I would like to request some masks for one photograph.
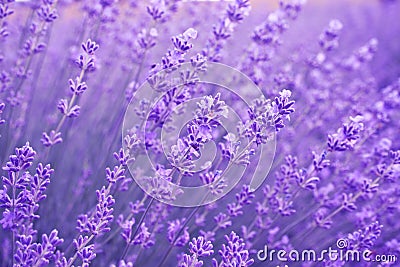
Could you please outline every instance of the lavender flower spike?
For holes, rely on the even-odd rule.
[[[226,244],[222,244],[222,249],[219,250],[219,253],[222,259],[221,258],[220,264],[214,257],[213,262],[213,266],[215,267],[224,266],[222,267],[239,266],[250,266],[254,263],[254,259],[251,259],[248,251],[245,246],[246,246],[243,239],[239,237],[233,230],[230,234],[225,236]]]
[[[178,265],[180,267],[189,267],[194,266],[199,267],[203,266],[203,261],[199,260],[199,258],[203,257],[207,257],[213,254],[214,253],[212,244],[210,241],[206,241],[204,237],[200,236],[196,238],[191,239],[193,240],[189,243],[189,250],[191,254],[192,255],[184,254],[181,260]]]
[[[5,106],[5,104],[4,103],[0,103],[0,125],[5,123],[5,120],[1,118],[1,114],[3,113]]]
[[[83,80],[85,75],[86,74],[95,70],[95,52],[99,49],[99,45],[95,42],[89,39],[87,41],[81,44],[82,50],[86,53],[80,54],[76,62],[76,63],[81,70],[79,76],[76,77],[75,80],[69,78],[69,88],[72,93],[72,97],[69,99],[64,98],[59,100],[57,107],[60,112],[62,116],[57,125],[55,129],[50,131],[50,134],[43,132],[41,140],[42,144],[47,147],[50,147],[62,142],[61,132],[60,131],[67,118],[75,118],[79,116],[80,112],[80,106],[75,104],[79,96],[83,94],[88,88],[86,84]]]

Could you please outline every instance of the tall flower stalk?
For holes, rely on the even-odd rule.
[[[0,0],[0,215],[0,266],[111,266],[115,267],[152,266],[234,266],[285,265],[277,258],[263,262],[259,254],[262,249],[292,251],[339,249],[344,253],[355,250],[370,256],[387,255],[389,260],[381,266],[396,266],[400,254],[398,238],[400,153],[399,129],[400,87],[397,43],[400,29],[398,17],[399,1],[377,1],[372,5],[362,2],[335,1],[293,0],[261,1],[101,0],[51,0],[29,1]],[[373,263],[336,261],[325,258],[318,262],[298,262],[305,266],[324,266],[369,265]]]
[[[95,70],[95,60],[94,53],[98,50],[99,46],[97,43],[89,39],[84,43],[82,43],[82,48],[85,54],[80,54],[76,62],[80,70],[80,74],[74,79],[69,79],[69,88],[72,93],[72,95],[69,100],[67,99],[61,99],[59,102],[57,107],[62,115],[56,126],[54,130],[51,130],[49,134],[45,132],[41,135],[43,136],[41,140],[42,144],[47,147],[50,147],[58,143],[62,142],[61,132],[60,131],[65,122],[67,118],[74,118],[79,116],[80,112],[80,106],[75,104],[79,96],[83,94],[87,90],[87,86],[84,80],[85,74],[86,74]]]

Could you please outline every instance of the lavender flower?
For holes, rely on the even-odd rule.
[[[328,146],[330,151],[342,151],[353,148],[355,143],[359,137],[359,133],[364,129],[363,120],[363,116],[357,116],[354,118],[350,117],[350,123],[344,124],[342,128],[338,130],[336,134],[329,135],[328,140]]]
[[[169,50],[162,58],[161,64],[155,64],[152,66],[151,75],[148,79],[149,83],[155,89],[156,79],[160,79],[159,74],[161,73],[155,74],[159,71],[164,69],[173,68],[184,62],[185,60],[184,58],[187,53],[193,46],[189,41],[192,39],[196,39],[197,35],[197,31],[192,28],[189,28],[183,33],[176,36],[172,37],[172,41],[174,48],[173,50]]]
[[[56,133],[54,130],[51,130],[49,136],[46,132],[42,133],[42,136],[41,141],[44,146],[49,147],[50,147],[57,144],[62,142],[62,140],[61,133],[59,132]]]
[[[284,90],[280,92],[280,96],[275,98],[273,102],[265,99],[258,99],[248,112],[251,120],[246,121],[245,124],[239,126],[239,134],[249,138],[257,145],[264,144],[271,139],[271,131],[270,127],[272,126],[275,130],[277,132],[284,127],[283,123],[284,119],[290,119],[290,114],[294,112],[293,106],[295,102],[290,100],[291,94],[290,90]]]
[[[85,42],[87,43],[82,43],[81,47],[85,53],[80,55],[76,62],[78,66],[81,70],[80,74],[74,79],[76,80],[69,79],[70,89],[73,94],[70,99],[63,99],[59,100],[58,106],[57,106],[62,115],[61,119],[58,123],[55,130],[51,130],[49,135],[43,131],[41,141],[44,146],[49,147],[62,142],[61,131],[60,133],[61,128],[65,122],[66,118],[74,118],[79,116],[80,112],[80,106],[74,104],[78,96],[82,94],[87,89],[87,85],[83,80],[85,73],[95,71],[95,62],[94,53],[98,50],[99,46],[98,44],[90,39]]]
[[[0,190],[0,266],[183,266],[237,266],[262,265],[256,254],[268,244],[268,250],[323,250],[337,242],[338,238],[345,239],[348,246],[341,251],[357,250],[376,255],[399,256],[398,222],[400,199],[400,142],[397,137],[399,127],[400,87],[398,58],[399,14],[400,3],[396,1],[378,1],[373,5],[343,1],[328,1],[279,0],[276,4],[251,2],[247,0],[217,1],[156,0],[146,1],[87,0],[83,1],[63,0],[20,1],[0,0],[0,155],[2,184]],[[174,207],[182,200],[204,201],[210,204],[196,207]],[[256,178],[260,173],[266,178],[261,189],[253,190],[250,175]],[[249,76],[243,79],[219,69],[228,66]],[[348,262],[325,260],[322,266],[345,266]],[[396,266],[392,257],[391,262],[379,262],[378,266]],[[298,262],[303,266],[314,266],[314,262]],[[138,103],[132,110],[129,103]],[[256,84],[261,91],[251,89]]]
[[[360,250],[371,249],[380,235],[381,235],[381,230],[383,226],[378,223],[380,222],[374,222],[364,228],[357,231],[353,233],[348,235],[347,239],[348,239],[349,243],[347,247],[350,250]]]
[[[228,109],[224,101],[220,100],[220,93],[215,96],[207,96],[197,103],[198,108],[194,111],[195,115],[194,119],[189,122],[187,128],[187,136],[178,140],[177,145],[172,146],[171,151],[168,156],[168,158],[172,166],[176,168],[185,175],[188,175],[194,167],[192,157],[199,155],[200,150],[204,145],[206,143],[212,139],[212,131],[219,125],[222,118],[227,116]]]
[[[245,243],[235,232],[231,232],[230,235],[225,235],[226,243],[222,245],[222,249],[219,250],[219,253],[222,258],[220,264],[214,257],[213,262],[213,266],[249,266],[253,264],[254,260],[249,257],[249,252],[245,248]]]
[[[143,246],[144,247],[148,247],[152,246],[152,242],[150,239],[150,233],[144,223],[140,226],[140,229],[138,235],[134,238],[133,243],[133,244],[137,245],[139,244]]]
[[[221,177],[222,171],[218,170],[214,172],[200,173],[199,177],[204,185],[208,185],[210,190],[210,193],[214,195],[218,195],[222,193],[224,188],[227,186],[223,177]]]
[[[332,223],[333,223],[332,218],[337,214],[343,210],[352,211],[357,210],[356,202],[359,198],[367,195],[372,193],[376,193],[380,182],[385,179],[390,181],[393,169],[393,166],[397,164],[399,157],[398,151],[392,151],[388,157],[391,163],[387,166],[385,164],[381,165],[378,165],[375,171],[376,176],[373,181],[363,180],[363,184],[359,187],[361,188],[353,194],[349,194],[343,193],[342,196],[341,205],[329,214],[328,215],[326,209],[322,209],[317,212],[315,219],[316,225],[327,228],[331,227]]]
[[[244,18],[248,16],[250,9],[250,2],[247,0],[235,0],[235,2],[228,5],[228,7],[224,15],[220,19],[219,23],[213,26],[213,32],[212,36],[208,40],[206,46],[201,53],[211,61],[216,62],[221,61],[222,57],[221,55],[221,51],[226,41],[232,34],[236,26],[244,20]]]
[[[338,40],[338,36],[343,28],[343,24],[338,20],[331,20],[327,29],[320,35],[319,39],[319,43],[322,48],[326,51],[329,51],[334,49],[338,47],[339,45]]]
[[[42,235],[42,243],[33,243],[32,241],[33,235],[20,235],[17,244],[17,250],[15,256],[15,263],[20,266],[42,266],[47,265],[54,260],[54,254],[58,246],[59,246],[63,243],[63,239],[59,238],[57,230],[52,230],[49,235],[45,234]]]
[[[31,67],[34,56],[44,51],[46,46],[41,37],[43,36],[47,29],[48,24],[52,23],[58,17],[56,8],[57,4],[57,1],[51,1],[43,0],[35,13],[37,17],[32,21],[29,30],[31,34],[25,40],[20,52],[20,58],[16,61],[12,81],[13,86],[8,87],[8,97],[7,99],[11,107],[14,107],[21,104],[21,95],[20,91],[29,75],[32,74]],[[12,14],[12,13],[7,7],[6,3],[1,3],[1,13],[2,19]]]
[[[2,170],[8,171],[8,177],[2,177],[3,183],[3,188],[0,195],[0,207],[5,208],[1,222],[4,229],[10,228],[14,239],[16,235],[16,250],[13,256],[16,264],[19,265],[41,266],[49,263],[53,258],[53,254],[57,248],[64,240],[58,237],[58,231],[54,229],[49,236],[45,234],[42,235],[42,243],[35,243],[36,235],[37,231],[33,229],[33,221],[41,218],[37,213],[39,206],[39,202],[46,198],[45,190],[50,182],[50,177],[54,170],[49,165],[43,166],[40,162],[37,167],[35,176],[31,176],[27,170],[32,165],[34,157],[36,153],[31,146],[27,142],[26,145],[15,150],[15,154],[10,156],[10,160]],[[13,193],[10,195],[6,194],[9,190]],[[20,176],[20,172],[25,172],[21,175]]]
[[[7,17],[13,14],[15,12],[11,9],[10,9],[8,4],[6,3],[0,3],[0,22],[1,20],[0,29],[0,38],[4,40],[4,39],[10,34],[8,30],[7,23],[5,22]],[[2,57],[4,56],[2,55],[1,55]]]
[[[179,219],[168,223],[169,224],[168,229],[168,240],[175,246],[184,246],[189,240],[188,226],[183,229],[183,233],[179,236],[178,235],[181,231],[182,226],[184,222],[184,220],[179,220]]]
[[[199,260],[200,257],[206,257],[212,255],[214,252],[212,243],[209,241],[205,241],[204,237],[202,236],[197,237],[199,238],[193,238],[191,242],[189,243],[190,251],[191,255],[184,254],[182,259],[177,266],[181,267],[185,267],[194,266],[198,267],[203,266],[203,261]]]
[[[249,75],[256,84],[260,84],[264,79],[262,76],[263,69],[266,65],[274,56],[277,47],[282,44],[281,37],[282,33],[288,29],[288,24],[287,19],[296,19],[304,2],[295,0],[293,1],[281,1],[278,9],[268,15],[264,22],[254,28],[252,36],[252,43],[246,50],[247,57],[239,64],[242,71]]]
[[[18,228],[22,226],[25,220],[30,215],[28,212],[31,205],[35,206],[37,203],[33,201],[39,199],[31,199],[35,197],[29,194],[30,176],[29,172],[24,172],[32,165],[34,157],[36,153],[31,146],[27,142],[24,146],[15,150],[15,154],[10,156],[9,160],[2,169],[8,172],[8,177],[2,177],[3,185],[3,189],[1,193],[1,207],[5,209],[1,222],[4,229],[8,228],[14,231],[18,231]],[[36,180],[40,177],[35,177],[33,186],[36,187],[40,186],[40,181]],[[11,195],[6,194],[8,191],[12,191]],[[38,172],[41,172],[42,166],[40,166]],[[32,188],[33,192],[35,193],[35,188]],[[45,189],[45,184],[44,186],[41,190]]]
[[[240,193],[236,194],[236,203],[232,203],[228,204],[228,212],[230,216],[235,217],[243,214],[242,208],[246,205],[248,205],[252,203],[252,199],[255,196],[253,192],[251,192],[249,186],[245,185],[244,185]]]
[[[4,103],[0,103],[0,116],[2,114],[5,107],[5,104]],[[5,120],[0,117],[0,125],[5,123]]]
[[[377,52],[378,40],[374,38],[368,41],[365,45],[361,47],[351,56],[343,62],[344,66],[349,69],[354,70],[359,69],[362,65],[363,63],[371,61],[374,55]]]
[[[91,244],[92,240],[99,236],[103,235],[111,230],[110,224],[114,219],[113,211],[114,212],[115,199],[111,192],[112,187],[121,182],[125,179],[125,168],[127,163],[135,160],[135,158],[129,154],[140,141],[133,135],[127,135],[124,140],[127,147],[125,150],[121,149],[118,153],[114,153],[114,157],[119,161],[120,165],[115,167],[112,172],[110,168],[106,168],[106,180],[109,182],[107,187],[103,186],[100,190],[96,190],[97,199],[97,203],[94,211],[79,216],[77,222],[77,229],[81,234],[73,240],[76,250],[73,256],[68,259],[62,256],[61,261],[67,262],[70,267],[76,260],[78,256],[84,264],[89,265],[96,256],[95,248],[94,244]],[[137,237],[132,236],[128,228],[123,235],[127,243],[129,244],[134,237],[133,243],[140,244],[147,242],[148,234],[144,223],[141,227],[141,231]],[[126,229],[126,225],[121,226]]]
[[[200,236],[197,239],[195,238],[192,239],[192,242],[189,243],[190,251],[191,253],[196,255],[197,257],[208,256],[212,255],[214,253],[212,249],[213,247],[212,243],[209,241],[205,241],[204,237]]]

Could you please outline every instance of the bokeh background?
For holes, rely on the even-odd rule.
[[[153,65],[159,63],[167,51],[172,48],[171,37],[182,33],[189,28],[194,28],[198,34],[188,55],[201,53],[213,34],[213,27],[219,23],[231,1],[164,1],[176,4],[176,9],[167,10],[163,22],[153,20],[146,10],[148,6],[162,5],[163,1],[56,1],[58,18],[46,24],[38,40],[46,44],[46,48],[33,56],[29,64],[29,75],[25,78],[18,77],[16,65],[32,57],[23,57],[24,46],[31,35],[32,24],[41,25],[37,12],[46,1],[8,2],[15,13],[3,19],[9,33],[0,44],[0,71],[6,71],[13,80],[1,89],[0,102],[7,104],[1,118],[8,118],[5,124],[0,125],[0,160],[3,167],[15,148],[28,142],[37,152],[36,162],[49,162],[55,171],[46,192],[48,197],[42,201],[38,213],[42,217],[33,224],[39,235],[56,228],[64,241],[61,250],[71,253],[70,244],[77,235],[76,219],[80,214],[90,211],[97,203],[95,190],[106,184],[104,170],[116,164],[112,154],[121,147],[122,118],[134,89],[145,82]],[[331,157],[331,166],[320,175],[321,181],[319,188],[335,187],[328,194],[332,201],[328,208],[332,210],[341,205],[340,194],[333,193],[357,190],[364,177],[373,177],[370,171],[381,161],[371,156],[384,138],[390,139],[390,149],[399,149],[399,90],[398,81],[400,73],[400,1],[378,0],[309,0],[302,4],[297,16],[286,20],[287,29],[270,33],[279,40],[271,48],[272,58],[260,64],[261,80],[255,81],[267,97],[274,98],[282,89],[290,89],[296,104],[296,111],[279,134],[276,160],[265,184],[273,187],[286,155],[294,155],[305,169],[312,165],[312,152],[325,150],[327,135],[335,133],[350,116],[363,115],[366,131],[362,136],[363,144],[346,154]],[[377,210],[376,206],[382,206],[370,194],[361,200],[358,211],[367,206],[371,214],[362,220],[353,213],[341,212],[331,229],[317,229],[306,240],[301,230],[308,229],[314,218],[308,211],[313,209],[317,191],[305,193],[298,198],[294,204],[298,212],[293,216],[274,215],[273,225],[260,231],[261,239],[254,243],[254,239],[245,240],[251,255],[265,243],[273,229],[290,229],[286,235],[287,239],[293,238],[293,246],[320,248],[334,243],[339,236],[356,231],[377,220],[383,225],[383,232],[376,246],[378,252],[399,253],[387,243],[399,238],[400,224],[394,220],[399,215],[398,196],[398,172],[394,171],[396,183],[383,187],[382,197],[391,195],[395,198],[387,209]],[[239,69],[253,79],[254,69],[246,68],[253,50],[263,45],[253,43],[252,36],[254,29],[268,20],[270,14],[279,8],[279,2],[274,0],[251,0],[251,13],[233,29],[231,37],[223,42],[220,62]],[[82,51],[81,46],[89,37],[101,46],[95,55],[96,70],[84,77],[89,89],[75,102],[81,106],[79,117],[66,120],[61,130],[63,142],[48,149],[41,141],[43,133],[54,129],[62,116],[57,109],[58,100],[71,97],[68,80],[80,74],[75,61]],[[189,216],[191,210],[180,208],[171,209],[159,228],[161,232],[154,231],[154,245],[148,248],[132,248],[129,254],[134,266],[156,266],[170,243],[166,237],[169,222]],[[116,264],[125,245],[118,232],[119,227],[114,219],[111,232],[116,238],[101,237],[95,243],[97,258],[93,260],[92,266],[108,266]],[[242,217],[236,218],[228,229],[219,229],[213,244],[215,252],[224,242],[224,235],[233,230],[242,236],[243,226],[251,226],[257,215],[256,203],[268,197],[259,190],[252,205],[247,206]],[[226,205],[234,201],[239,187],[225,197],[215,206],[209,206],[205,224],[191,222],[190,227],[190,238],[199,236],[203,227],[207,231],[215,215],[226,210]],[[143,191],[132,182],[127,191],[116,194],[115,219],[121,214],[129,214],[129,203],[143,198]],[[373,38],[378,41],[376,51],[356,69],[346,69],[342,63]],[[344,25],[338,36],[339,47],[326,52],[320,45],[320,37],[334,18]],[[0,242],[6,244],[0,252],[0,266],[10,266],[11,234],[6,228],[0,231]],[[137,44],[141,31],[153,29],[155,46],[142,54]],[[189,252],[187,241],[184,246],[173,248],[171,255],[163,266],[178,266],[177,254]],[[312,61],[321,52],[328,58],[319,66],[313,66]],[[12,92],[20,80],[20,94],[15,97]],[[378,114],[384,113],[389,119],[385,122]],[[356,181],[351,185],[347,179],[354,176]],[[286,241],[280,239],[276,246],[283,246]],[[140,175],[140,165],[135,173],[126,175]],[[267,266],[255,260],[254,266]],[[205,260],[205,266],[211,266],[211,260]],[[140,252],[140,262],[135,262]],[[381,110],[383,104],[387,109]]]

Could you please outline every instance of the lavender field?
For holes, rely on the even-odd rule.
[[[292,266],[400,266],[400,2],[395,0],[212,0],[0,0],[0,267],[31,266],[199,267]]]

